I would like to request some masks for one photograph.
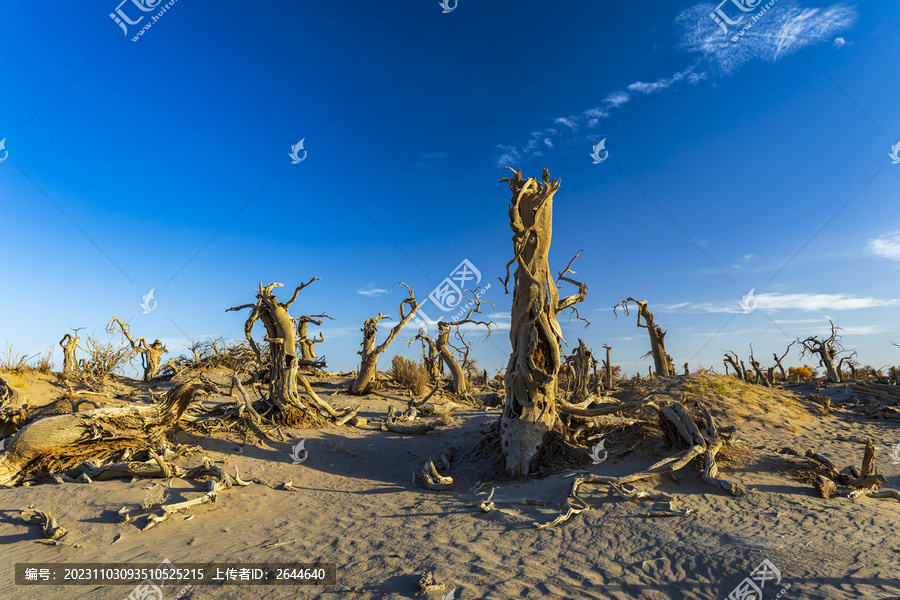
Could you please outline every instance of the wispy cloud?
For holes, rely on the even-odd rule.
[[[358,294],[366,296],[375,297],[385,294],[390,293],[390,290],[379,288],[374,287],[376,284],[370,284],[362,289],[358,289],[357,292]]]
[[[900,299],[881,299],[869,297],[858,297],[846,294],[792,294],[762,293],[755,296],[757,304],[755,311],[770,312],[782,310],[796,310],[802,312],[856,310],[870,308],[893,306],[900,304]],[[711,313],[740,313],[744,312],[738,301],[731,302],[709,303],[683,303],[659,306],[658,310],[662,312]]]
[[[764,12],[735,42],[732,38],[749,24],[756,13],[747,13],[738,25],[730,25],[727,35],[710,16],[716,9],[716,5],[711,3],[700,3],[681,12],[676,20],[683,28],[682,47],[693,52],[700,52],[712,68],[723,74],[732,73],[746,63],[753,60],[773,62],[790,55],[803,48],[831,38],[836,33],[853,25],[857,17],[855,8],[842,4],[834,4],[825,8],[802,8],[795,2],[783,0]]]
[[[869,248],[875,254],[891,260],[895,260],[900,261],[900,233],[885,234],[869,242]]]

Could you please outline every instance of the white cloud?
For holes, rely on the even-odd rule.
[[[839,48],[847,44],[846,40],[842,37],[836,37],[833,41],[834,46]]]
[[[857,18],[855,8],[841,4],[834,4],[826,8],[802,8],[787,0],[783,0],[761,14],[757,11],[737,25],[729,25],[727,35],[710,16],[716,9],[716,4],[703,2],[681,12],[676,20],[683,26],[682,46],[689,51],[702,53],[708,62],[724,74],[733,72],[749,61],[756,59],[770,62],[774,62],[803,48],[832,37],[836,33],[851,26]],[[737,40],[733,41],[734,35],[740,35]],[[752,21],[758,15],[758,21]]]
[[[566,125],[566,126],[571,128],[574,132],[578,128],[578,124],[572,119],[564,117],[560,117],[555,119],[554,118],[554,123]]]
[[[613,107],[618,107],[626,103],[631,99],[630,95],[624,92],[618,91],[607,96],[603,101],[605,103]]]
[[[544,138],[543,142],[547,147],[551,149],[554,147],[552,141],[551,142],[550,138]]]
[[[869,248],[875,254],[891,260],[896,260],[900,261],[900,233],[885,234],[869,242]]]
[[[386,289],[380,288],[375,288],[373,283],[364,288],[357,290],[358,294],[372,297],[376,297],[385,294],[390,293],[390,291]]]
[[[795,310],[803,312],[822,311],[855,310],[880,307],[893,306],[900,304],[900,299],[881,299],[869,297],[860,297],[844,294],[790,294],[764,293],[755,295],[756,311],[767,312],[783,310]],[[740,313],[744,312],[737,299],[733,302],[715,303],[684,303],[660,306],[659,310],[663,312],[718,313]]]
[[[496,162],[496,166],[501,168],[508,166],[517,166],[521,159],[521,152],[514,146],[498,145],[497,147],[501,153]]]

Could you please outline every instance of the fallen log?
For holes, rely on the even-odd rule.
[[[100,459],[114,454],[125,448],[142,448],[155,445],[177,422],[195,397],[219,391],[208,379],[201,377],[180,383],[169,392],[161,404],[96,409],[83,412],[47,417],[33,422],[20,430],[8,445],[6,454],[0,455],[0,485],[13,485],[20,482],[29,472],[44,469],[51,471],[62,470],[82,461],[88,456]]]

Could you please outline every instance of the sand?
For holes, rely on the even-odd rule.
[[[692,508],[690,517],[646,518],[653,502],[625,502],[599,486],[582,488],[589,510],[556,527],[539,531],[533,523],[550,521],[563,510],[571,479],[560,473],[544,478],[486,481],[492,474],[486,461],[452,463],[449,474],[455,479],[452,491],[430,491],[410,477],[422,457],[434,458],[448,449],[468,450],[480,437],[480,431],[498,419],[501,410],[467,407],[453,413],[452,423],[420,437],[347,427],[289,430],[291,441],[243,446],[238,436],[176,433],[176,442],[202,446],[203,452],[179,459],[179,464],[194,465],[205,455],[246,477],[258,477],[276,485],[290,480],[297,492],[282,491],[255,484],[221,491],[216,502],[190,509],[145,532],[143,520],[118,524],[117,510],[128,505],[136,516],[151,480],[50,484],[0,489],[0,539],[6,559],[0,567],[0,598],[126,599],[133,586],[14,586],[14,563],[162,563],[334,562],[337,566],[335,586],[193,586],[183,597],[193,599],[284,598],[396,599],[418,597],[508,599],[724,599],[765,560],[780,573],[780,580],[765,581],[762,597],[795,599],[900,598],[900,501],[818,497],[809,481],[791,470],[812,471],[809,461],[774,452],[788,445],[803,453],[809,448],[832,459],[838,467],[860,463],[865,437],[876,442],[878,471],[888,479],[883,489],[900,489],[900,465],[892,464],[889,449],[900,441],[900,421],[866,419],[840,404],[848,397],[841,386],[815,392],[831,396],[837,407],[830,416],[801,393],[720,384],[696,375],[687,381],[672,380],[670,389],[703,396],[722,425],[735,424],[735,440],[720,461],[722,476],[744,484],[749,494],[736,498],[699,481],[697,465],[635,484],[639,489],[678,495],[678,508]],[[578,470],[606,475],[632,473],[671,453],[650,429],[609,436],[607,461]],[[51,546],[41,541],[40,527],[23,523],[18,511],[31,504],[52,513],[69,532],[63,539],[83,547]],[[56,374],[20,376],[17,387],[34,404],[46,403],[62,393]],[[392,388],[363,398],[361,416],[383,419],[390,404],[401,409],[407,400],[402,390]],[[336,407],[360,402],[343,394],[347,377],[314,378],[314,387]],[[466,505],[484,497],[494,487],[495,498],[536,498],[548,506],[500,505],[488,514]],[[172,481],[169,503],[195,498],[206,492],[201,482]],[[430,572],[446,589],[422,593],[417,586],[421,575]],[[291,447],[304,438],[308,459],[292,465]],[[122,380],[118,385],[145,395],[146,385]],[[175,598],[176,590],[168,586],[164,598]]]

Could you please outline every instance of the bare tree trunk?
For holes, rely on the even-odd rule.
[[[783,366],[782,362],[789,352],[791,347],[797,342],[793,341],[789,344],[784,353],[780,358],[777,353],[773,353],[773,356],[776,362],[776,365],[780,372],[784,381],[787,381],[787,374]]]
[[[651,346],[651,350],[648,354],[652,355],[657,376],[669,376],[674,375],[674,367],[672,358],[666,353],[664,342],[666,332],[654,323],[654,318],[648,307],[648,301],[638,301],[630,297],[613,307],[615,314],[617,307],[623,307],[626,317],[629,313],[628,308],[628,302],[634,302],[638,307],[637,326],[648,330]]]
[[[59,343],[63,350],[64,355],[63,364],[63,374],[69,374],[77,370],[78,366],[76,355],[77,345],[80,339],[76,328],[74,337],[70,334],[66,334]]]
[[[111,329],[111,325],[115,322],[118,326],[118,331],[124,335],[135,352],[140,354],[142,363],[143,371],[142,381],[147,382],[156,377],[157,377],[163,354],[168,353],[168,351],[159,339],[148,345],[144,337],[132,338],[129,324],[123,324],[115,315],[107,325],[107,331],[111,333],[117,329]]]
[[[770,383],[761,370],[761,366],[759,362],[755,360],[751,343],[750,348],[750,363],[756,374],[755,384],[759,384],[761,383],[767,387],[771,387]]]
[[[611,363],[611,347],[605,344],[604,347],[606,351],[606,358],[604,362],[604,366],[605,380],[606,389],[611,390],[613,389],[613,371]]]
[[[534,458],[543,445],[549,432],[558,424],[556,398],[558,373],[561,365],[560,342],[563,336],[556,317],[559,312],[583,300],[586,294],[586,286],[579,284],[579,292],[560,300],[557,286],[551,275],[548,258],[552,234],[552,216],[553,196],[559,188],[559,179],[550,181],[548,171],[544,168],[541,184],[534,178],[524,179],[520,171],[513,170],[514,175],[500,181],[508,182],[512,196],[509,212],[510,224],[513,233],[514,257],[507,266],[507,275],[504,286],[508,294],[509,268],[515,261],[513,301],[511,311],[510,338],[512,349],[505,377],[506,399],[500,423],[501,444],[506,473],[511,476],[523,476],[530,470]]]
[[[306,369],[315,370],[316,366],[322,363],[317,357],[314,350],[314,345],[318,343],[324,342],[324,333],[320,332],[318,337],[313,336],[311,339],[307,332],[307,328],[310,323],[320,327],[323,323],[323,318],[333,319],[325,313],[316,315],[310,315],[302,316],[296,319],[297,336],[296,337],[300,350],[301,366]]]
[[[363,334],[362,350],[358,352],[361,356],[361,364],[356,378],[351,385],[349,392],[358,395],[366,394],[376,389],[379,385],[377,378],[377,365],[378,357],[393,341],[406,324],[410,321],[419,309],[419,305],[412,291],[404,282],[403,286],[408,290],[408,297],[400,303],[400,320],[391,330],[388,336],[381,345],[376,346],[375,341],[378,323],[383,319],[391,317],[379,313],[377,317],[371,317],[366,320],[362,329]],[[408,314],[404,313],[404,309],[408,307]]]
[[[435,343],[443,364],[447,365],[451,375],[451,388],[453,393],[461,397],[468,396],[472,390],[465,371],[463,367],[467,362],[470,349],[470,345],[466,343],[459,331],[458,327],[467,323],[486,325],[490,336],[492,322],[478,321],[472,319],[473,314],[481,313],[481,304],[486,303],[493,307],[493,304],[481,301],[472,290],[472,299],[469,304],[474,303],[475,306],[471,308],[465,318],[457,321],[438,323],[439,331]],[[456,327],[457,336],[465,349],[462,360],[458,361],[452,351],[453,349],[449,342],[451,327]],[[462,353],[462,348],[457,350]]]
[[[442,378],[443,370],[443,365],[441,357],[437,350],[434,342],[431,338],[420,331],[415,339],[421,340],[423,363],[428,374],[430,384],[435,384]]]
[[[260,282],[258,287],[257,302],[229,308],[226,312],[248,308],[252,309],[244,326],[245,335],[257,358],[257,362],[261,364],[262,356],[258,346],[250,334],[257,320],[261,320],[266,330],[265,340],[269,346],[269,401],[275,405],[277,412],[276,417],[279,422],[285,425],[305,424],[320,425],[325,421],[318,411],[307,405],[299,395],[297,387],[298,378],[309,394],[310,388],[307,381],[298,371],[298,361],[294,322],[289,313],[289,308],[296,300],[301,290],[319,278],[315,277],[308,282],[297,287],[289,301],[284,303],[278,301],[273,290],[284,285],[280,283],[271,283],[264,288]],[[334,416],[334,411],[320,400],[311,395],[317,406]]]
[[[797,340],[803,345],[803,354],[809,353],[818,355],[821,364],[825,369],[828,380],[834,383],[841,383],[841,377],[840,373],[835,366],[834,361],[837,354],[843,350],[840,343],[840,337],[836,332],[841,328],[836,328],[830,320],[831,327],[831,334],[828,338],[821,340],[813,336],[809,337],[804,340]]]
[[[567,360],[572,369],[573,375],[573,392],[572,403],[578,404],[586,400],[590,393],[589,387],[590,379],[590,369],[593,356],[584,343],[583,340],[579,339],[579,345]]]

